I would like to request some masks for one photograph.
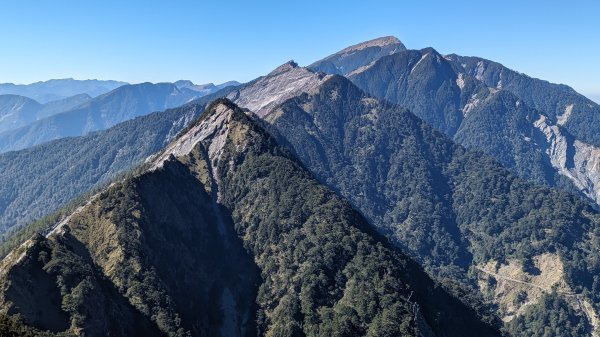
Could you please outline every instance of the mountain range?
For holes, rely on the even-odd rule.
[[[192,90],[199,93],[200,96],[205,96],[211,94],[227,87],[234,86],[238,86],[242,83],[235,81],[230,81],[222,83],[223,84],[216,85],[212,83],[197,85],[192,82],[188,80],[181,80],[173,83],[180,89],[184,88]]]
[[[26,97],[10,95],[0,95],[0,152],[14,151],[26,148],[52,140],[67,137],[80,136],[95,131],[103,130],[124,121],[153,112],[179,106],[193,100],[238,83],[233,81],[217,86],[213,84],[198,86],[189,81],[179,81],[174,84],[168,83],[144,83],[131,85],[125,84],[109,92],[94,98],[84,95],[80,95],[42,105]]]
[[[118,81],[88,80],[76,80],[69,78],[67,79],[56,79],[28,84],[0,83],[0,95],[9,94],[23,96],[33,99],[43,104],[73,96],[84,94],[93,97],[101,95],[128,83]]]
[[[0,95],[0,134],[5,131],[17,129],[41,119],[72,109],[92,99],[88,94],[81,94],[43,104],[41,104],[34,100],[27,97],[7,94],[8,95]]]
[[[434,49],[410,50],[392,36],[354,45],[304,68],[291,61],[246,84],[229,86],[177,108],[142,116],[83,137],[66,138],[0,155],[1,216],[5,236],[1,251],[7,255],[0,265],[0,331],[20,331],[28,334],[143,335],[390,336],[598,336],[600,304],[600,213],[594,208],[597,201],[597,105],[567,87],[533,79],[485,59],[438,54]],[[50,217],[31,223],[81,194],[82,198]],[[179,91],[192,90],[189,82],[181,81],[172,85]]]

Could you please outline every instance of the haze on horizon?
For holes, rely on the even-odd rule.
[[[52,2],[21,1],[4,4],[0,33],[4,52],[0,54],[0,83],[25,84],[59,78],[119,80],[132,83],[174,81],[186,78],[198,84],[234,80],[245,82],[262,75],[292,58],[301,65],[307,65],[349,45],[385,35],[397,36],[410,50],[432,46],[441,53],[484,57],[531,76],[568,85],[600,103],[600,67],[596,64],[600,46],[597,35],[600,25],[594,16],[600,11],[600,4],[593,1],[581,1],[577,5],[555,1],[480,3],[475,6],[466,1],[448,2],[439,1],[434,4],[402,3],[391,1],[378,1],[366,6],[364,2],[354,1],[323,4],[313,0],[295,4],[266,1],[255,3],[236,1],[224,3],[181,1],[175,6],[159,1],[145,1],[84,3],[60,0]]]

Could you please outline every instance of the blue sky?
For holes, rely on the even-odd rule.
[[[41,1],[15,0],[3,2],[0,11],[0,82],[28,83],[40,80],[70,77],[81,79],[93,78],[122,80],[134,83],[146,81],[156,82],[189,79],[197,83],[218,82],[229,80],[248,81],[291,59],[306,65],[351,44],[384,35],[396,35],[410,50],[432,46],[441,52],[480,56],[494,60],[521,72],[558,83],[564,83],[587,95],[600,97],[600,1],[319,1],[210,1],[110,1]]]

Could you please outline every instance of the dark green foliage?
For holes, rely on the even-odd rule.
[[[431,48],[418,51],[410,50],[380,58],[374,65],[363,72],[350,76],[351,80],[361,89],[378,98],[401,105],[426,121],[435,128],[449,135],[453,135],[458,129],[463,119],[462,106],[468,98],[456,84],[456,75],[452,66],[441,55]],[[466,87],[476,91],[476,85],[467,79]]]
[[[4,314],[0,314],[0,336],[5,337],[50,337],[54,335],[46,332],[41,332],[34,329],[24,324],[19,317],[11,316]]]
[[[600,217],[592,208],[572,195],[547,188],[532,185],[517,178],[493,160],[479,153],[466,151],[429,127],[409,112],[383,103],[376,103],[343,78],[335,77],[322,85],[319,91],[312,95],[303,95],[282,104],[283,114],[273,124],[281,139],[290,145],[303,163],[325,182],[346,197],[385,234],[423,265],[450,289],[471,304],[481,308],[480,315],[490,315],[479,302],[474,275],[467,272],[470,266],[494,260],[502,263],[512,259],[526,260],[545,252],[557,253],[564,264],[569,284],[575,291],[584,293],[599,308],[600,298],[593,292],[596,276],[600,268],[597,252],[600,246],[594,233],[600,232]]]
[[[370,107],[365,99],[369,98],[344,78],[337,77],[325,83],[316,95],[300,97],[283,105],[284,115],[273,124],[291,145],[299,157],[318,177],[350,199],[370,220],[385,232],[391,235],[416,257],[434,254],[439,265],[453,266],[466,266],[470,258],[461,241],[458,229],[447,201],[451,199],[450,186],[443,175],[444,161],[452,157],[454,146],[409,113],[394,106],[378,103]],[[299,107],[308,102],[314,103],[315,111],[304,111]],[[337,91],[341,97],[337,100],[330,100],[330,91]],[[431,268],[431,262],[420,258],[421,262]],[[315,126],[315,118],[319,118],[319,126]],[[309,131],[315,136],[309,137],[305,133]],[[372,116],[368,115],[372,109],[376,111]]]
[[[140,333],[150,336],[159,335],[157,329],[150,321],[131,308],[126,299],[119,295],[114,286],[107,281],[91,260],[82,243],[67,232],[61,236],[48,240],[41,236],[33,238],[24,258],[19,264],[11,268],[3,281],[9,280],[3,294],[6,308],[12,313],[17,313],[23,316],[23,321],[29,325],[63,335],[73,331],[68,329],[78,328],[88,332],[90,336],[100,336],[111,335],[122,336]]]
[[[539,145],[545,142],[537,129],[533,127],[533,122],[541,117],[538,113],[524,104],[520,104],[518,98],[506,91],[500,91],[487,97],[482,95],[482,103],[477,107],[472,109],[453,138],[456,142],[469,149],[481,150],[492,156],[506,167],[518,173],[521,177],[534,183],[555,185],[555,176],[559,174],[551,169],[551,165],[540,150]]]
[[[537,303],[527,308],[525,313],[511,321],[506,327],[506,332],[512,336],[543,337],[574,337],[587,336],[591,334],[591,327],[587,322],[586,318],[575,312],[569,304],[563,299],[555,294],[543,295],[539,303]]]
[[[240,146],[232,142],[227,144],[218,166],[222,183],[220,189],[224,204],[231,207],[236,228],[247,249],[253,253],[265,280],[259,290],[258,303],[262,306],[267,327],[277,335],[296,334],[300,326],[307,336],[379,336],[383,335],[410,336],[423,327],[413,319],[415,305],[422,306],[416,317],[425,321],[434,334],[486,335],[494,332],[476,320],[472,312],[438,288],[413,262],[397,252],[371,230],[369,224],[345,202],[315,180],[267,135],[259,128],[253,125],[248,133],[243,152],[236,151]],[[235,118],[245,124],[250,123],[242,113],[236,113]]]
[[[428,48],[420,51],[406,51],[383,57],[366,70],[350,76],[353,83],[373,96],[405,107],[436,129],[441,131],[458,143],[469,149],[480,151],[495,158],[503,165],[522,178],[535,183],[559,187],[564,190],[580,192],[568,178],[563,177],[552,165],[546,153],[546,138],[533,124],[542,116],[547,116],[552,125],[557,124],[557,116],[564,113],[566,106],[573,103],[575,107],[572,115],[565,126],[567,130],[561,129],[562,134],[571,134],[568,138],[571,143],[572,138],[594,143],[588,133],[594,133],[600,124],[600,111],[597,105],[567,87],[552,85],[544,81],[536,80],[509,70],[495,63],[475,58],[466,58],[454,55],[442,56],[432,49]],[[571,123],[589,123],[586,127],[571,128]]]

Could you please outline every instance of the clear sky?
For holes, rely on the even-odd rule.
[[[285,61],[293,59],[304,66],[351,44],[386,35],[396,35],[410,50],[432,46],[440,52],[485,57],[532,76],[570,85],[581,92],[600,101],[600,1],[450,1],[352,1],[248,1],[119,0],[86,1],[72,0],[6,0],[0,5],[0,82],[28,83],[52,78],[113,79],[134,83],[146,81],[156,82],[189,79],[196,83],[219,82],[230,80],[247,81],[264,74]]]

